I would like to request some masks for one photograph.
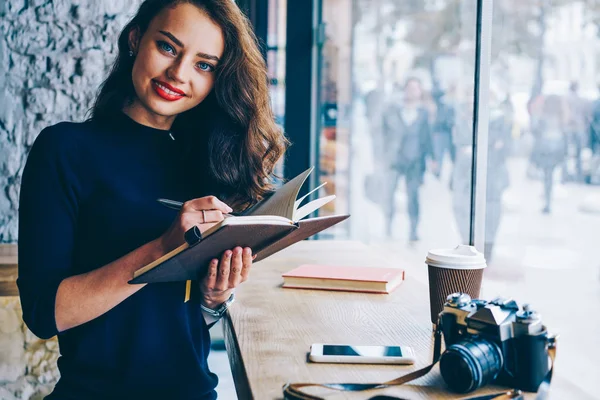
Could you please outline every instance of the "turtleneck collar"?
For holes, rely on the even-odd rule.
[[[119,111],[117,115],[117,123],[121,123],[131,131],[138,133],[152,135],[158,135],[163,136],[172,140],[176,140],[175,134],[170,130],[156,128],[139,123],[123,112]]]

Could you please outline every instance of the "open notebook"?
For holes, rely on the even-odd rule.
[[[305,196],[298,198],[300,189],[314,168],[310,168],[279,188],[270,196],[249,209],[239,216],[229,216],[200,235],[197,227],[191,235],[186,234],[186,243],[153,262],[135,271],[133,278],[129,284],[191,280],[203,277],[211,259],[220,257],[224,251],[238,246],[251,248],[256,256],[254,264],[297,242],[307,238],[348,218],[350,215],[344,215],[309,218],[304,218],[334,199],[335,195],[319,198],[301,206],[311,193],[321,188],[324,184],[316,188]]]

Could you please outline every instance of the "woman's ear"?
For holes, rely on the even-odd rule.
[[[138,27],[133,27],[129,32],[128,39],[129,49],[135,54],[137,54],[138,50],[139,43],[140,37],[140,31]]]

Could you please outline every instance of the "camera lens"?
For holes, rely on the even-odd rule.
[[[440,361],[440,371],[443,378],[450,389],[459,393],[467,393],[485,385],[496,378],[503,365],[503,360],[501,352],[499,348],[495,343],[479,338],[469,338],[450,345],[442,355]]]

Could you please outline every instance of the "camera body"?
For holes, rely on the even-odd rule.
[[[535,393],[550,369],[548,353],[548,336],[546,328],[542,323],[540,315],[525,305],[521,308],[514,300],[498,298],[491,301],[472,299],[466,293],[455,293],[448,296],[439,320],[446,348],[440,359],[440,371],[448,387],[457,392],[466,393],[492,382]]]

